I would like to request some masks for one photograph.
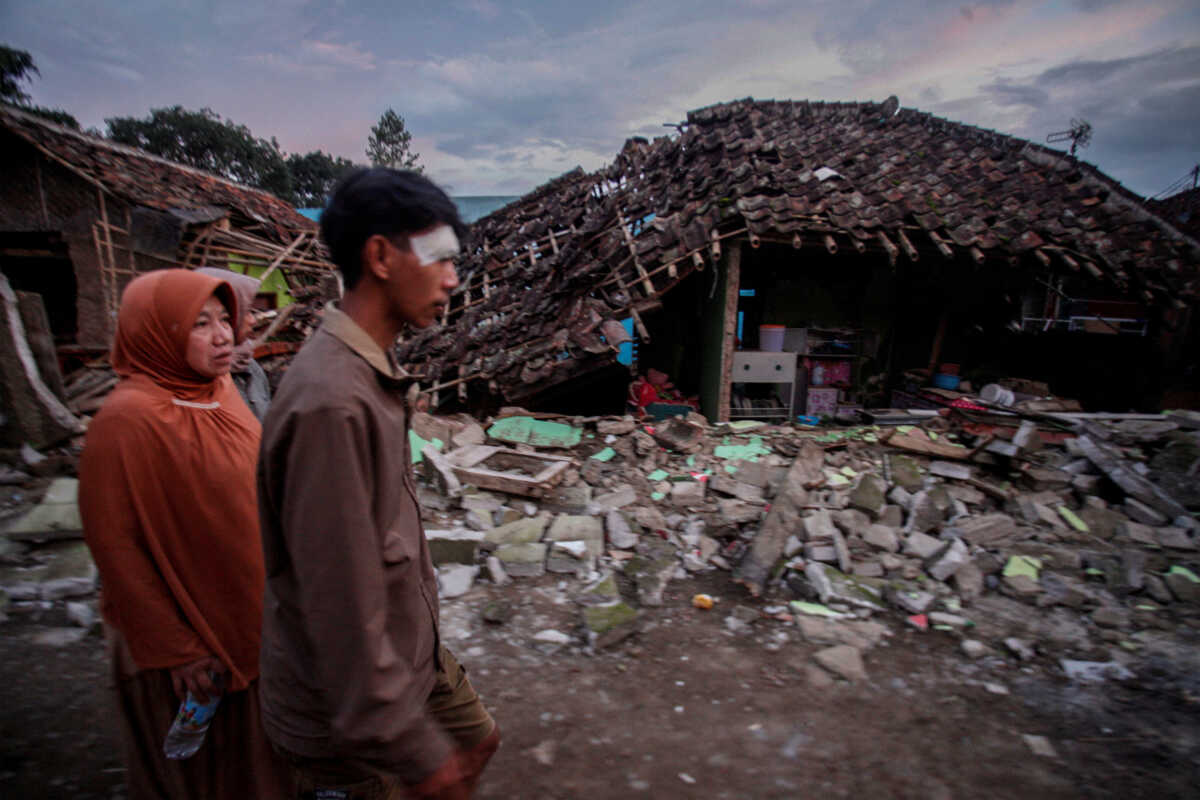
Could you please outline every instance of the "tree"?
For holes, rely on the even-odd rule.
[[[208,107],[192,112],[178,105],[168,108],[152,109],[149,118],[122,117],[107,118],[108,137],[114,141],[141,149],[164,158],[208,171],[234,181],[265,190],[288,202],[294,202],[291,174],[276,140],[257,139],[247,127],[222,118]]]
[[[32,79],[32,75],[41,75],[28,51],[14,49],[0,44],[0,102],[11,104],[31,113],[41,116],[59,124],[78,130],[80,126],[77,120],[69,113],[60,109],[52,109],[30,104],[31,96],[21,88],[21,83]]]
[[[31,74],[40,74],[31,56],[28,52],[0,45],[0,101],[17,105],[22,105],[28,103],[30,96],[22,90],[20,84],[25,81],[31,80]]]
[[[417,165],[419,154],[410,152],[412,134],[406,130],[404,119],[395,113],[390,107],[381,117],[378,124],[372,127],[365,154],[374,166],[384,166],[399,169],[410,169],[422,173],[423,167]]]
[[[327,198],[337,181],[349,170],[355,166],[353,162],[345,158],[333,156],[318,150],[304,155],[292,154],[287,157],[286,164],[291,177],[294,200],[299,207],[325,207]]]

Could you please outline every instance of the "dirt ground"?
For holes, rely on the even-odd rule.
[[[820,687],[809,676],[815,645],[802,641],[795,626],[766,618],[735,632],[726,623],[731,607],[751,602],[730,585],[726,573],[715,572],[670,584],[662,607],[645,611],[642,631],[607,650],[591,653],[577,641],[549,653],[533,645],[532,635],[547,628],[574,634],[579,609],[568,599],[572,584],[550,576],[501,587],[478,584],[468,595],[443,602],[443,635],[470,670],[473,681],[503,728],[504,741],[477,796],[484,798],[790,798],[811,796],[889,798],[1193,798],[1200,775],[1200,697],[1195,675],[1174,673],[1170,664],[1149,665],[1132,680],[1095,687],[1074,687],[1038,662],[1022,665],[999,656],[974,662],[964,659],[950,635],[901,629],[893,618],[891,640],[865,655],[868,682]],[[34,634],[66,624],[61,608],[16,608],[0,627],[0,796],[7,798],[123,798],[123,777],[101,636],[57,647],[32,643]],[[508,604],[513,616],[499,626],[482,621],[481,611],[488,603]],[[1021,735],[1047,736],[1058,756],[1034,756]],[[693,610],[689,598],[699,590],[721,598],[713,611]]]

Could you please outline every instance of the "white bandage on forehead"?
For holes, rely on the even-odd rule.
[[[454,230],[449,225],[441,225],[427,233],[409,237],[410,248],[421,266],[427,266],[438,262],[452,259],[459,253],[460,245]]]

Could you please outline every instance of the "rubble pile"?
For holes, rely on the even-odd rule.
[[[475,580],[502,583],[554,572],[577,579],[581,640],[603,648],[637,631],[647,612],[662,603],[669,582],[712,570],[728,573],[726,626],[734,632],[759,622],[796,625],[807,641],[829,646],[814,659],[830,674],[854,680],[862,671],[861,655],[902,625],[957,638],[965,659],[1042,660],[1076,680],[1121,676],[1140,653],[1160,650],[1181,630],[1187,638],[1200,619],[1200,527],[1195,518],[1200,451],[1200,421],[1188,415],[1153,420],[1081,420],[1069,434],[1060,425],[1017,420],[1006,430],[964,434],[940,416],[924,426],[807,429],[748,421],[712,426],[695,414],[647,424],[630,418],[508,418],[504,427],[528,431],[519,437],[466,420],[417,420],[415,429],[450,446],[442,452],[425,446],[427,531],[447,596],[468,592]],[[479,445],[454,446],[463,435],[537,458],[572,459],[550,482],[512,492],[475,488],[469,475],[453,467],[459,452]],[[712,597],[696,597],[697,608],[710,608]]]
[[[719,613],[732,635],[773,625],[792,626],[819,650],[800,667],[816,682],[867,677],[862,655],[903,628],[955,638],[965,659],[1041,663],[1077,681],[1127,677],[1141,656],[1164,653],[1192,638],[1200,619],[1200,480],[1200,419],[1185,413],[1153,419],[1080,419],[1066,432],[1061,421],[1016,420],[1006,429],[966,431],[940,415],[919,426],[815,428],[747,421],[712,426],[696,414],[649,423],[629,417],[567,418],[508,409],[485,426],[471,418],[415,414],[410,439],[428,537],[444,598],[462,596],[478,584],[511,585],[549,574],[561,576],[578,608],[577,631],[541,631],[530,646],[553,651],[569,644],[604,649],[637,632],[665,600],[670,583],[694,575],[726,589],[692,598],[698,613]],[[68,641],[95,625],[96,574],[81,537],[68,463],[29,452],[24,465],[1,474],[10,498],[25,486],[48,486],[37,505],[9,517],[0,544],[0,606],[66,604],[71,626],[45,634]],[[501,625],[508,618],[503,604],[488,604],[483,619]]]

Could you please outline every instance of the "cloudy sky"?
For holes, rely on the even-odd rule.
[[[1200,2],[1095,0],[947,2],[943,0],[533,0],[320,0],[174,0],[0,0],[0,42],[31,52],[42,74],[28,88],[37,104],[70,110],[84,126],[103,128],[106,116],[143,116],[161,106],[209,107],[264,137],[275,136],[287,153],[320,149],[362,162],[369,129],[389,106],[405,118],[427,171],[454,194],[520,194],[577,165],[592,171],[611,160],[629,135],[661,136],[689,110],[738,98],[880,101],[895,93],[902,105],[1041,142],[1079,116],[1094,125],[1093,142],[1080,155],[1137,192],[1154,195],[1180,179],[1200,160]]]

